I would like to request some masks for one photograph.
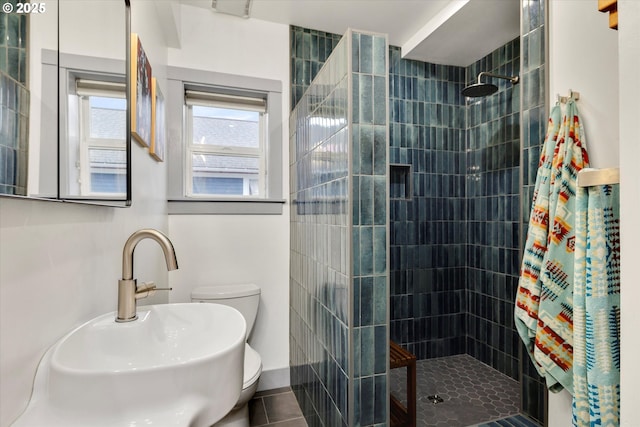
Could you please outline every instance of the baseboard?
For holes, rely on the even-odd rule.
[[[288,366],[284,368],[269,370],[263,370],[260,377],[257,391],[261,391],[274,389],[284,387],[290,387],[290,370]]]

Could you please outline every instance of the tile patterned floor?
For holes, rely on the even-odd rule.
[[[427,427],[465,427],[513,416],[519,414],[519,383],[468,355],[457,355],[448,357],[425,360],[418,360],[417,365],[417,425]],[[390,381],[391,393],[406,404],[406,375],[404,367],[391,370]],[[444,399],[443,403],[433,404],[427,397],[436,394]],[[510,426],[513,424],[481,424],[484,426]]]
[[[510,417],[486,423],[480,424],[473,427],[540,427],[539,425],[521,414],[516,416]]]
[[[298,405],[295,396],[289,387],[282,388],[258,392],[249,403],[250,427],[264,426],[275,427],[307,427],[307,424]]]
[[[539,427],[536,423],[519,414],[519,386],[517,382],[466,354],[449,357],[417,361],[417,385],[418,404],[417,425],[423,427]],[[250,427],[266,426],[271,427],[308,427],[293,393],[289,387],[258,392],[249,403]],[[392,393],[406,404],[405,395],[405,369],[393,369],[390,376],[390,388]],[[435,406],[427,397],[436,393],[445,400]]]

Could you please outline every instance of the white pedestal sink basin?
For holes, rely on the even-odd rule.
[[[163,426],[208,427],[225,416],[238,400],[242,386],[246,326],[243,316],[233,308],[215,304],[189,304],[150,305],[138,308],[138,320],[125,323],[114,322],[115,313],[102,315],[84,324],[68,334],[46,352],[38,368],[31,400],[23,415],[14,423],[14,427],[35,426],[93,427],[108,426]]]

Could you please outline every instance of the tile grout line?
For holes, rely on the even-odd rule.
[[[260,397],[260,402],[262,406],[265,416],[267,422],[266,425],[269,425],[270,423],[268,411],[267,411],[265,402],[264,401],[264,397]]]

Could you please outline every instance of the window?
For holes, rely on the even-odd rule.
[[[77,179],[81,196],[124,196],[126,191],[126,173],[127,169],[126,154],[126,106],[125,85],[119,83],[77,79],[75,96],[78,100],[78,118],[69,116],[71,121],[77,123],[79,127],[79,141],[76,161],[74,166],[77,170]]]
[[[57,167],[53,170],[41,164],[39,184],[40,191],[50,197],[116,207],[126,207],[131,205],[131,156],[130,143],[126,140],[127,124],[126,62],[120,60],[72,54],[65,54],[54,51],[43,50],[43,59],[46,55],[47,65],[46,79],[43,71],[43,103],[48,107],[42,109],[41,140],[51,139],[52,134],[46,131],[54,124],[58,127],[53,146],[41,145],[42,155],[57,157]]]
[[[182,214],[282,214],[285,202],[283,195],[283,176],[284,172],[283,151],[283,129],[285,129],[281,81],[176,67],[167,67],[167,102],[168,147],[167,154],[168,176],[168,213],[173,215]]]
[[[266,116],[266,102],[263,98],[232,96],[221,94],[187,90],[185,95],[186,105],[186,130],[187,153],[185,157],[186,165],[186,195],[194,197],[207,197],[216,196],[265,198],[266,194]]]

